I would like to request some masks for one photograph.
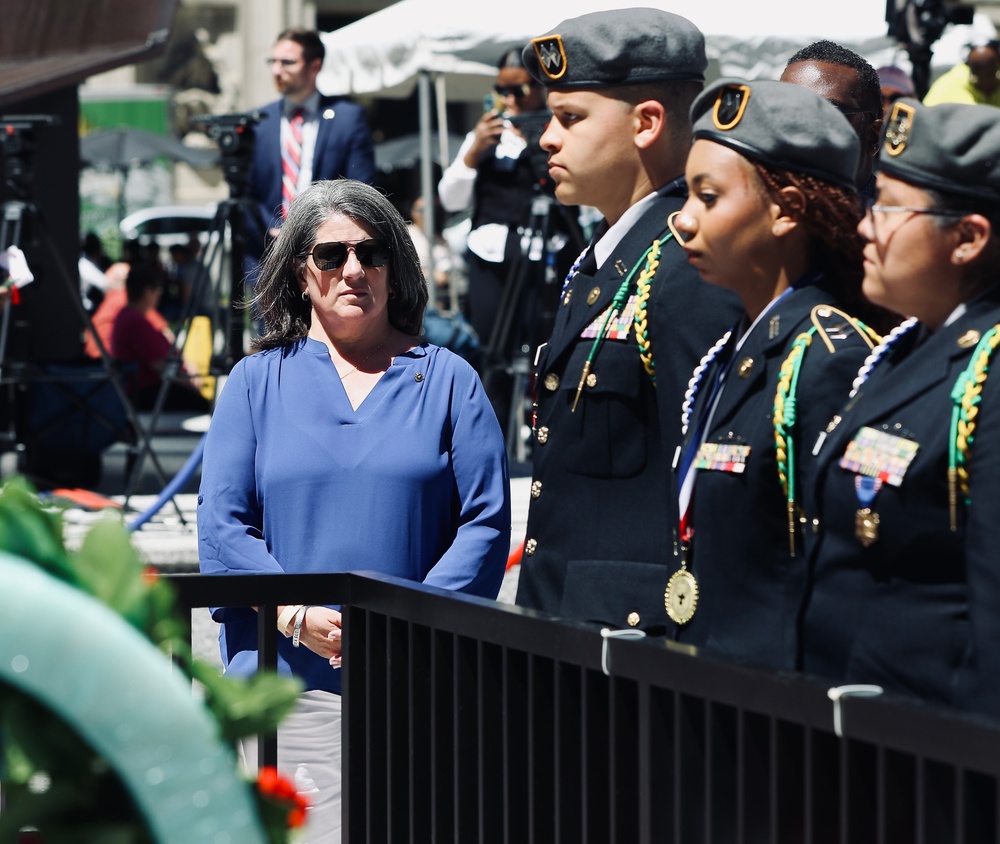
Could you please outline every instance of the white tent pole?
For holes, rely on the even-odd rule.
[[[443,171],[450,164],[449,131],[447,112],[447,102],[446,81],[443,74],[438,74],[435,79],[436,110],[438,127],[439,159]],[[458,293],[456,273],[452,270],[449,274],[448,285],[448,292],[449,310],[458,311]],[[434,239],[429,242],[434,243]]]
[[[449,131],[447,113],[446,81],[444,75],[440,74],[435,79],[436,111],[438,130],[439,160],[443,169],[450,165],[450,152],[448,142],[448,135]]]
[[[431,108],[430,99],[432,94],[430,72],[423,69],[419,72],[418,80],[421,190],[424,200],[424,228],[430,246],[428,260],[429,290],[433,298],[435,268],[434,261],[435,204],[434,202],[435,190],[431,152],[432,144]]]

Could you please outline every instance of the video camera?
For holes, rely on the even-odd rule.
[[[928,48],[939,38],[948,24],[956,24],[967,25],[972,23],[975,10],[973,5],[953,0],[886,0],[886,21],[888,25],[888,34],[900,43],[917,47]]]
[[[255,141],[255,133],[248,130],[268,115],[259,111],[218,115],[199,115],[191,118],[192,123],[203,125],[208,136],[217,142],[222,158],[222,170],[233,197],[243,196]]]
[[[521,133],[527,144],[526,149],[533,172],[540,182],[548,183],[548,153],[540,147],[539,142],[552,116],[551,110],[546,109],[521,113],[517,115],[504,116],[510,125],[516,127]]]
[[[218,115],[199,115],[191,118],[191,122],[205,126],[207,135],[216,141],[223,156],[249,153],[253,146],[253,133],[248,132],[247,128],[256,124],[267,115],[259,111]]]
[[[32,157],[37,147],[34,131],[36,127],[58,125],[58,118],[52,115],[30,115],[0,115],[0,149],[3,153],[5,181],[17,196],[22,197],[34,179]]]

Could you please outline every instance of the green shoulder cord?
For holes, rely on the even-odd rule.
[[[632,285],[632,281],[641,266],[646,262],[646,267],[639,278],[648,286],[649,281],[655,273],[662,243],[666,242],[672,235],[668,235],[662,240],[656,239],[639,259],[622,282],[605,316],[600,330],[594,339],[590,351],[583,367],[570,412],[575,411],[595,359],[606,337],[607,328],[612,318],[621,311]],[[643,320],[645,323],[645,307],[643,307]],[[640,355],[642,352],[642,341],[640,341]],[[648,347],[648,339],[644,340]]]
[[[862,322],[829,305],[821,305],[813,308],[811,315],[813,325],[806,331],[799,334],[792,343],[791,351],[780,367],[773,409],[773,421],[776,456],[779,479],[786,500],[790,557],[796,557],[796,540],[798,513],[796,496],[795,429],[797,421],[797,387],[805,352],[812,342],[813,336],[819,333],[830,353],[835,353],[835,347],[817,318],[820,313],[829,316],[836,314],[845,319],[862,337],[871,349],[880,341],[879,335]]]
[[[953,533],[958,531],[958,497],[960,492],[964,506],[970,505],[969,472],[969,462],[983,385],[987,380],[991,355],[1000,343],[1000,324],[993,327],[982,336],[965,370],[960,374],[951,391],[953,406],[949,442],[948,488],[950,528]]]

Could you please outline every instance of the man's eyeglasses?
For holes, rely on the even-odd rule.
[[[343,266],[347,259],[349,251],[353,251],[357,259],[364,267],[373,268],[386,266],[390,260],[391,248],[389,244],[382,240],[374,239],[368,239],[359,241],[327,242],[315,244],[311,252],[307,253],[302,257],[312,256],[317,268],[323,271],[329,271],[336,270]]]
[[[293,66],[301,61],[301,59],[275,58],[266,58],[265,62],[267,66],[271,66],[277,63],[284,67],[289,67]]]
[[[530,94],[534,87],[531,83],[522,83],[517,85],[495,86],[494,91],[500,98],[511,96],[518,98],[526,97]]]

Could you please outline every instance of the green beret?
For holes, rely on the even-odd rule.
[[[914,99],[904,98],[895,101],[883,131],[883,145],[877,166],[880,172],[919,187],[976,198],[994,205],[1000,204],[1000,109],[992,106],[948,103],[926,107]]]
[[[564,21],[551,32],[534,39],[523,49],[523,64],[533,78],[549,89],[600,88],[676,80],[703,80],[707,62],[703,34],[692,22],[676,14],[649,8],[631,8],[587,14]]]
[[[799,172],[817,177],[854,190],[860,154],[860,142],[852,126],[836,107],[807,88],[789,83],[766,80],[746,81],[723,79],[708,87],[692,104],[691,115],[695,139],[707,139],[729,147],[741,154],[771,167]]]

